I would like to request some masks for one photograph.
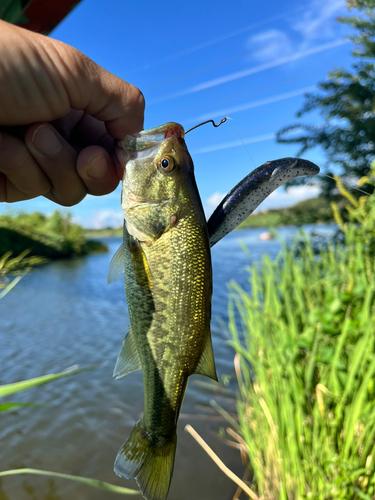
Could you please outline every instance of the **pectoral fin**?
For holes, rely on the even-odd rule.
[[[198,374],[206,376],[218,382],[215,365],[214,356],[212,345],[211,335],[209,334],[202,354],[200,360],[194,373],[194,374]]]
[[[108,274],[107,279],[107,285],[112,283],[121,279],[124,274],[124,247],[122,242],[120,246],[114,255],[111,260]]]
[[[113,374],[113,377],[117,379],[121,378],[137,370],[141,369],[141,364],[134,337],[130,329],[125,338],[123,344],[117,359]]]

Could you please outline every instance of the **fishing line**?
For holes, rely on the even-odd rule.
[[[368,196],[369,196],[373,197],[374,195],[359,188],[351,185],[346,181],[345,181],[338,176],[339,177],[339,181],[346,187],[349,189],[357,190],[358,191]],[[337,180],[333,177],[326,174],[321,173],[317,174],[320,175],[324,177],[326,177],[335,181]]]
[[[231,117],[225,117],[230,120],[234,129],[247,153],[254,167],[256,168],[255,162],[253,160],[243,140],[234,124],[233,119],[229,118]]]
[[[185,132],[185,135],[189,132],[203,125],[208,123],[212,123],[214,127],[218,127],[222,124],[226,122],[228,120],[230,120],[234,129],[250,159],[254,167],[256,168],[255,162],[253,160],[243,140],[233,122],[233,119],[227,116],[222,119],[219,123],[215,124],[214,120],[213,119],[205,121],[189,129]]]
[[[256,168],[255,162],[253,160],[242,138],[234,124],[233,119],[227,116],[222,119],[216,125],[213,119],[207,120],[187,130],[185,134],[199,127],[208,123],[212,123],[213,126],[217,128],[228,120],[230,120],[235,131],[250,159],[254,167]],[[355,190],[367,196],[375,197],[375,195],[368,192],[355,186],[350,185],[347,181],[345,181],[339,177],[340,182],[349,189]],[[333,177],[323,173],[319,173],[322,177],[326,177],[335,181],[336,179]],[[312,185],[312,183],[305,183],[308,185]]]
[[[214,120],[213,119],[205,121],[191,128],[185,132],[185,135],[189,132],[203,125],[208,123],[212,123],[214,127],[218,127],[222,124],[226,122],[228,120],[230,120],[234,129],[250,159],[254,167],[256,168],[255,162],[253,160],[243,140],[233,122],[233,119],[227,116],[222,119],[219,123],[215,124]]]

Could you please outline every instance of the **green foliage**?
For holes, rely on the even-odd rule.
[[[118,237],[123,237],[123,228],[122,226],[118,228],[111,228],[109,227],[101,229],[89,229],[85,230],[85,236],[89,238],[97,238]]]
[[[75,367],[65,371],[55,374],[51,374],[42,376],[27,380],[4,385],[0,385],[0,398],[15,394],[37,386],[45,384],[59,379],[65,377],[83,372],[89,370],[93,369],[97,367],[96,365],[80,369]],[[0,412],[20,406],[29,406],[33,403],[3,403],[3,401],[0,405]]]
[[[72,222],[71,214],[67,213],[64,214],[56,210],[50,217],[36,212],[31,214],[25,213],[20,213],[12,215],[4,215],[0,216],[0,255],[10,250],[16,253],[20,253],[26,249],[30,249],[30,255],[40,255],[50,258],[56,258],[69,257],[75,255],[83,255],[95,251],[106,251],[108,247],[100,242],[91,243],[86,240],[84,230],[78,225]]]
[[[357,178],[368,174],[371,162],[375,157],[375,116],[374,112],[375,100],[375,6],[373,0],[352,0],[347,3],[349,8],[355,7],[361,11],[361,16],[354,16],[338,19],[342,23],[347,24],[356,30],[358,34],[348,37],[353,41],[355,48],[352,55],[360,61],[352,65],[352,70],[337,69],[329,74],[327,81],[319,83],[320,94],[307,94],[305,104],[296,116],[300,117],[313,110],[319,110],[324,120],[324,124],[317,126],[298,124],[286,127],[278,133],[278,142],[291,144],[295,143],[301,146],[298,154],[302,154],[306,150],[320,145],[326,152],[329,163],[341,166],[341,174],[343,178],[353,176]],[[335,186],[331,180],[320,178],[325,193],[331,192]],[[307,181],[302,179],[291,182],[297,185]]]
[[[363,196],[358,200],[352,196],[350,192],[345,189],[340,179],[336,176],[336,181],[338,189],[348,203],[344,207],[344,214],[335,203],[331,203],[336,223],[338,224],[342,232],[351,240],[359,241],[364,247],[368,255],[368,259],[371,259],[374,254],[375,248],[375,196]],[[369,174],[358,181],[359,186],[367,185],[375,189],[375,163],[373,161]],[[349,222],[344,222],[344,219]]]
[[[141,495],[140,491],[130,489],[118,486],[102,481],[94,479],[83,477],[47,471],[28,468],[23,469],[19,469],[0,472],[0,477],[14,475],[25,474],[40,475],[48,477],[53,477],[57,478],[66,479],[77,482],[82,483],[89,486],[101,489],[114,493],[124,494],[131,495]]]
[[[238,228],[243,229],[251,227],[273,227],[291,225],[300,225],[316,223],[328,223],[334,221],[332,209],[328,200],[324,197],[319,197],[302,201],[293,206],[281,209],[272,209],[265,212],[260,212],[249,216]],[[331,199],[337,199],[336,196]]]
[[[45,259],[38,257],[26,257],[30,250],[26,250],[16,257],[11,258],[12,252],[8,252],[0,258],[0,291],[0,299],[4,297],[22,278],[26,274],[31,270],[32,266],[44,263]]]
[[[375,232],[375,197],[368,197],[357,201],[339,185],[349,202],[349,223],[342,222],[338,209],[335,214],[344,232],[346,244],[322,250],[316,255],[307,241],[296,260],[294,249],[284,248],[274,263],[266,256],[261,264],[250,269],[251,292],[247,293],[236,284],[232,284],[232,298],[230,304],[230,325],[236,357],[237,375],[239,386],[238,412],[242,435],[246,445],[253,473],[252,488],[265,500],[319,500],[375,498],[375,264],[372,245]],[[364,181],[375,185],[373,173]],[[240,314],[241,326],[236,318],[236,309]]]

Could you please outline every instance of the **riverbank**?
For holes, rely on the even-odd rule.
[[[83,228],[72,222],[70,214],[64,214],[56,211],[50,216],[46,216],[37,212],[31,214],[21,213],[13,215],[4,215],[0,216],[0,256],[10,251],[16,256],[26,250],[29,250],[29,256],[38,256],[50,259],[68,258],[76,256],[80,256],[100,252],[108,252],[108,247],[104,243],[89,239],[85,236]]]
[[[341,195],[329,199],[322,197],[308,199],[289,207],[258,212],[250,216],[240,225],[238,229],[266,227],[295,226],[299,226],[307,224],[313,224],[330,223],[334,222],[334,217],[330,202],[338,203],[340,207],[343,199]]]
[[[331,202],[338,203],[340,207],[343,199],[341,195],[329,199],[321,197],[308,199],[290,207],[278,209],[273,209],[256,213],[248,217],[237,229],[262,228],[270,228],[290,226],[300,226],[308,224],[327,224],[335,222],[331,206]],[[101,238],[122,237],[122,227],[117,228],[86,229],[84,233],[86,238]]]
[[[85,229],[84,232],[85,237],[89,239],[96,238],[103,238],[122,237],[123,235],[123,228],[122,226],[118,228],[114,228],[92,229]]]

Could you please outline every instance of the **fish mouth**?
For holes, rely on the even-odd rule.
[[[183,143],[185,134],[184,129],[180,124],[173,122],[169,122],[165,124],[151,129],[145,130],[133,135],[127,135],[124,140],[118,142],[118,147],[121,148],[127,152],[138,152],[148,150],[155,147],[160,147],[163,141],[172,137],[176,137],[179,142]]]
[[[180,124],[173,122],[169,122],[162,125],[151,129],[145,130],[140,132],[139,135],[141,139],[156,141],[160,141],[169,138],[173,136],[183,139],[185,135],[184,128]]]

